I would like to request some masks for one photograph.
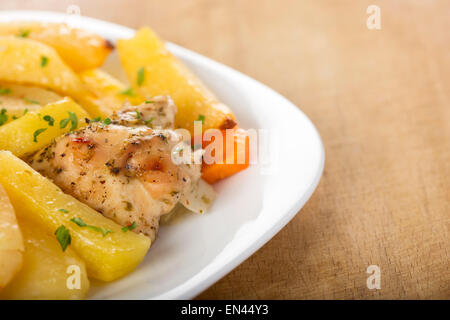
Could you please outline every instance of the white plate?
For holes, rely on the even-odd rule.
[[[211,210],[203,216],[191,214],[172,226],[162,226],[157,240],[142,263],[135,272],[120,280],[107,285],[94,285],[89,296],[93,299],[186,299],[193,298],[236,267],[268,241],[297,214],[314,191],[322,174],[324,159],[323,146],[319,135],[312,123],[298,108],[283,97],[264,85],[230,68],[176,45],[168,43],[168,48],[194,71],[235,113],[242,128],[266,129],[278,144],[270,146],[274,156],[270,164],[257,164],[242,172],[215,185],[218,197]],[[49,12],[3,11],[0,15],[0,21],[23,20],[34,20],[52,22],[64,21],[99,34],[113,41],[133,36],[134,30],[121,26],[89,18]],[[112,55],[104,67],[121,78],[116,56]]]

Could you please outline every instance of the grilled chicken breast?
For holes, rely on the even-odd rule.
[[[160,216],[170,212],[185,194],[191,191],[200,178],[201,164],[175,164],[171,158],[172,149],[181,142],[181,137],[173,129],[176,108],[169,97],[156,97],[151,101],[139,106],[126,106],[120,111],[112,116],[110,124],[95,122],[80,130],[62,136],[32,158],[30,162],[32,167],[47,177],[51,178],[62,190],[95,209],[107,217],[124,226],[128,226],[136,222],[137,226],[133,231],[142,233],[154,240],[158,230]]]

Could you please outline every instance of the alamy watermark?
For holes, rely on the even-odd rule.
[[[366,25],[369,30],[381,30],[381,10],[379,6],[375,5],[369,5],[366,10],[366,13],[369,14],[369,15],[366,21]]]
[[[171,150],[171,158],[173,163],[177,165],[184,164],[201,164],[212,165],[210,164],[258,165],[260,169],[260,173],[264,175],[271,175],[277,173],[277,156],[280,151],[280,141],[284,141],[278,132],[276,133],[266,129],[245,129],[235,128],[223,130],[213,129],[202,130],[202,121],[194,121],[194,132],[192,137],[190,131],[181,128],[173,130],[174,132],[167,137],[175,144]],[[155,127],[155,134],[159,130]]]
[[[366,271],[367,274],[372,274],[367,278],[366,283],[368,289],[371,290],[377,289],[377,290],[381,289],[381,270],[379,266],[375,265],[369,265]]]
[[[66,273],[69,274],[66,281],[66,287],[70,290],[77,290],[81,289],[81,268],[77,265],[71,265],[66,269]]]

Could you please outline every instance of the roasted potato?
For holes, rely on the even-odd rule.
[[[4,189],[0,183],[0,291],[7,285],[20,270],[22,266],[22,254],[24,250],[23,238],[16,219],[15,212]]]
[[[19,222],[25,241],[25,250],[23,256],[23,267],[12,281],[4,290],[0,292],[0,299],[20,300],[24,299],[28,300],[61,299],[81,299],[85,297],[89,288],[89,282],[84,261],[69,247],[63,252],[58,242],[54,236],[45,232],[42,228],[38,228],[31,222],[21,218]]]
[[[3,124],[20,117],[29,111],[34,111],[50,103],[52,103],[62,99],[62,97],[51,90],[35,87],[5,83],[0,83],[0,109],[4,109],[7,116],[6,120]]]
[[[54,49],[40,42],[28,39],[9,37],[0,37],[0,81],[31,85],[50,89],[63,95],[68,95],[76,100],[93,116],[102,116],[109,113],[109,110],[103,110],[101,105],[97,105],[89,98],[90,94],[78,77],[61,59]]]
[[[97,35],[87,31],[70,27],[66,24],[54,23],[26,22],[0,23],[0,36],[12,36],[22,38],[27,38],[44,43],[54,48],[65,63],[77,72],[84,70],[100,67],[114,47],[110,42]]]
[[[16,120],[0,127],[0,150],[9,150],[19,157],[23,157],[27,155],[35,152],[41,149],[47,145],[55,138],[67,132],[72,129],[75,129],[85,124],[85,118],[89,116],[83,109],[69,98],[66,98],[55,103],[46,106],[42,108],[28,113]],[[76,123],[70,119],[69,112],[76,115]],[[61,120],[68,119],[65,127],[61,129]]]
[[[85,262],[87,267],[89,276],[104,281],[112,281],[125,275],[135,269],[142,260],[150,247],[150,239],[144,235],[131,232],[123,232],[122,227],[69,195],[64,193],[48,179],[42,176],[21,160],[8,151],[0,151],[0,181],[3,185],[20,218],[32,221],[41,228],[52,234],[63,226],[71,236],[71,246]],[[74,218],[82,219],[83,222],[92,227],[83,227],[73,221]]]
[[[170,95],[178,108],[178,112],[176,116],[176,126],[190,130],[193,134],[194,120],[203,120],[203,129],[217,128],[224,129],[232,128],[236,125],[232,111],[225,105],[219,101],[211,91],[190,71],[175,57],[166,49],[164,44],[150,28],[144,28],[139,30],[133,38],[118,41],[117,46],[120,59],[130,82],[137,93],[146,98],[158,95]]]
[[[75,97],[86,91],[83,85],[76,75],[61,59],[54,49],[42,43],[33,40],[9,37],[0,37],[0,67],[0,81],[14,82],[24,84],[35,85],[48,88]]]

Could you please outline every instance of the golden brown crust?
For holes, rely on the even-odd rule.
[[[105,39],[104,42],[105,49],[106,48],[111,50],[111,51],[115,49],[115,45],[109,40]]]

